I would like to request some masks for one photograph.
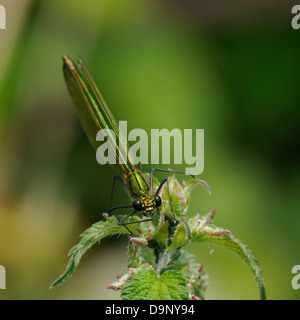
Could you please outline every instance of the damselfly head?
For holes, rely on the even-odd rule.
[[[145,217],[153,216],[155,208],[158,208],[161,204],[161,200],[160,196],[156,195],[154,196],[144,195],[139,198],[136,198],[133,202],[133,208],[137,211],[141,211]]]

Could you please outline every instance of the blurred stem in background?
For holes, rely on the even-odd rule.
[[[13,116],[17,109],[16,102],[17,92],[19,81],[20,73],[25,61],[26,51],[28,47],[29,42],[36,20],[42,0],[33,0],[30,4],[26,18],[22,27],[19,34],[18,39],[12,55],[9,60],[9,63],[7,67],[4,75],[0,82],[0,99],[1,103],[0,114],[0,129],[4,131],[9,128]],[[1,137],[1,131],[0,133],[0,139]]]

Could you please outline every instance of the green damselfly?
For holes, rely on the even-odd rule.
[[[169,186],[167,178],[163,180],[155,192],[153,190],[153,174],[155,170],[159,171],[180,173],[187,174],[184,172],[174,171],[155,168],[152,169],[150,175],[150,186],[147,182],[141,170],[141,167],[137,168],[134,164],[134,162],[130,155],[126,152],[127,148],[123,148],[123,143],[116,120],[104,100],[100,92],[81,59],[79,59],[77,66],[68,56],[63,56],[63,71],[67,87],[75,105],[82,125],[93,146],[97,149],[96,136],[98,131],[102,129],[112,129],[115,135],[108,137],[113,146],[113,150],[116,150],[116,162],[123,173],[123,179],[117,175],[114,177],[109,209],[114,214],[118,220],[118,225],[122,225],[132,234],[127,225],[129,224],[150,221],[161,205],[162,200],[159,194],[165,184],[167,185],[170,206],[175,222],[176,220],[171,201]],[[132,204],[128,205],[112,206],[112,202],[115,183],[118,180],[125,185],[132,199]],[[141,212],[145,218],[141,220],[132,222],[125,222],[125,220],[137,212]],[[133,210],[122,218],[118,217],[117,210],[133,208]]]

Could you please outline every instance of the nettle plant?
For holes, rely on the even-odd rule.
[[[65,271],[50,287],[54,287],[63,283],[71,277],[87,250],[104,238],[114,236],[129,235],[129,242],[127,250],[127,258],[128,266],[115,282],[107,286],[108,289],[119,290],[122,299],[127,300],[201,300],[206,298],[205,294],[208,283],[208,276],[203,273],[203,266],[195,261],[195,257],[186,250],[189,244],[195,242],[206,242],[223,246],[232,250],[248,265],[252,272],[258,286],[261,299],[266,299],[266,294],[261,269],[258,261],[241,241],[232,235],[230,231],[216,226],[212,224],[216,211],[215,207],[205,215],[197,214],[190,218],[186,215],[191,198],[191,193],[196,185],[203,185],[210,195],[210,189],[207,183],[202,180],[191,179],[187,182],[183,181],[182,185],[175,179],[175,174],[171,174],[168,180],[171,200],[176,219],[170,207],[168,191],[166,185],[161,189],[159,195],[162,200],[159,218],[147,222],[128,224],[128,228],[136,236],[132,236],[128,230],[118,224],[116,217],[103,214],[105,221],[99,221],[82,233],[80,242],[71,249],[69,253],[70,260]],[[126,222],[140,221],[140,217],[131,215]],[[160,184],[158,180],[154,179],[154,183],[157,188]],[[149,175],[145,173],[145,178],[149,180]]]
[[[105,237],[128,234],[129,242],[127,255],[128,267],[115,283],[108,285],[107,289],[120,290],[122,298],[126,300],[170,300],[205,299],[205,290],[207,286],[207,276],[203,274],[203,267],[195,261],[194,257],[186,251],[187,245],[193,242],[209,242],[222,245],[235,251],[251,269],[259,287],[261,299],[265,299],[265,289],[258,261],[246,247],[227,230],[217,227],[212,224],[215,213],[215,208],[202,217],[198,214],[191,218],[186,215],[191,198],[191,193],[194,187],[199,184],[204,186],[210,194],[210,188],[205,181],[194,178],[181,185],[175,178],[175,174],[172,170],[152,169],[151,174],[144,174],[136,168],[133,160],[122,135],[119,130],[115,119],[83,62],[80,58],[77,66],[69,57],[63,56],[63,71],[67,87],[75,105],[81,123],[94,148],[99,148],[96,142],[99,132],[106,131],[108,150],[112,150],[113,160],[118,160],[119,169],[123,171],[126,188],[132,201],[132,205],[125,205],[109,208],[114,216],[103,215],[106,220],[95,223],[82,234],[80,242],[71,249],[69,253],[70,259],[66,271],[53,283],[52,287],[62,284],[73,274],[86,251]],[[153,176],[153,170],[172,172],[168,179],[164,179],[161,183]],[[130,208],[135,210],[121,219],[116,215],[115,209]]]

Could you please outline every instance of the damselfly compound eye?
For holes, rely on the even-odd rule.
[[[137,211],[141,211],[142,209],[142,201],[141,203],[140,199],[135,199],[133,202],[133,208]]]
[[[161,202],[161,197],[157,195],[155,197],[155,203],[156,207],[160,207],[162,200]]]

